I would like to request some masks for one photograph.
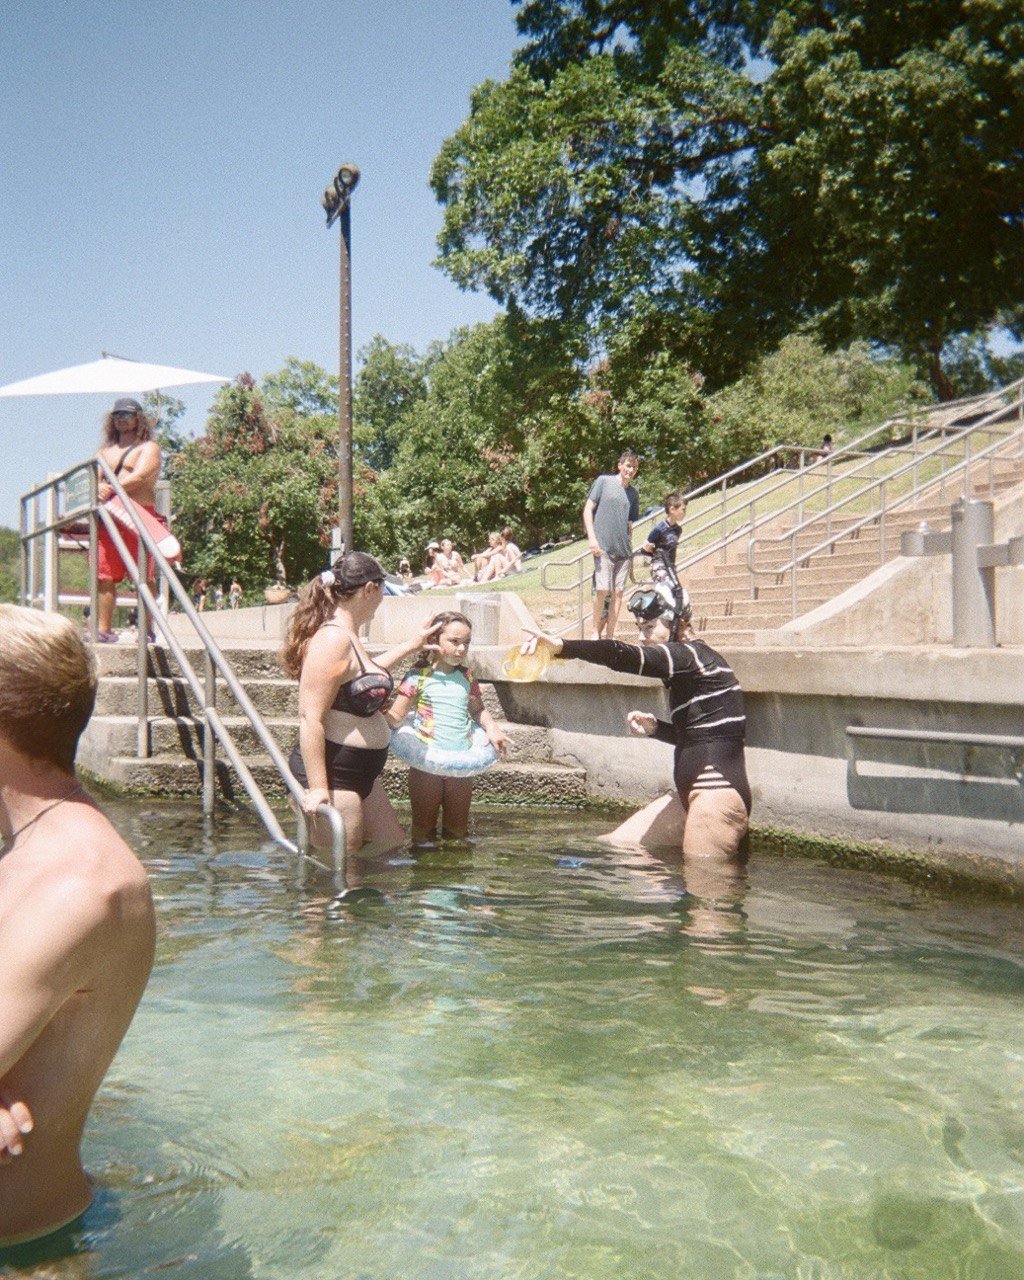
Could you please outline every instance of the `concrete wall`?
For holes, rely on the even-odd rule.
[[[729,657],[744,687],[749,713],[748,765],[754,797],[754,824],[849,841],[911,850],[960,870],[998,870],[1024,882],[1024,789],[1009,751],[912,744],[852,743],[845,730],[850,725],[1024,735],[1024,651],[891,648],[887,650],[738,650]],[[477,674],[494,679],[508,718],[551,726],[555,760],[584,766],[593,798],[638,805],[671,787],[671,747],[627,736],[624,716],[633,706],[665,715],[665,695],[659,684],[578,662],[554,663],[540,683],[516,685],[502,680],[499,651],[475,655]]]
[[[403,597],[385,597],[371,623],[367,637],[369,643],[386,645],[398,643],[413,634],[426,619],[443,610],[456,609],[465,612],[473,622],[475,642],[510,646],[521,639],[523,626],[534,626],[532,617],[518,596],[511,592],[469,592],[453,595],[440,595],[430,591]],[[224,644],[247,643],[277,645],[283,641],[294,602],[281,605],[206,611],[200,616],[215,640]],[[177,636],[187,643],[195,635],[191,624],[182,614],[172,614],[172,625]]]
[[[777,630],[757,633],[757,643],[770,646],[817,645],[899,645],[950,644],[952,639],[952,575],[949,555],[924,558],[896,558],[834,599]],[[996,570],[996,642],[1008,646],[1024,646],[1024,567],[1004,567]],[[997,544],[1024,533],[1024,497],[1018,488],[995,504],[995,539]]]

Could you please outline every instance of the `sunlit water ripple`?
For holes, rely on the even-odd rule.
[[[297,893],[289,857],[259,840],[249,819],[228,818],[206,833],[188,810],[159,805],[113,813],[152,871],[160,916],[159,960],[143,1005],[97,1103],[84,1154],[100,1190],[71,1259],[47,1264],[47,1276],[327,1277],[665,1279],[934,1280],[947,1276],[1018,1280],[1024,1273],[1024,1051],[1020,914],[1013,907],[942,898],[877,878],[755,855],[746,884],[691,878],[652,858],[616,854],[597,843],[598,817],[479,813],[476,844],[397,858],[364,874],[385,897],[332,913],[325,885]]]

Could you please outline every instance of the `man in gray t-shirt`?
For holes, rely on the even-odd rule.
[[[639,497],[631,482],[637,472],[639,461],[635,452],[627,449],[618,460],[616,473],[598,476],[590,489],[583,511],[583,519],[589,547],[595,559],[593,633],[596,638],[614,638],[617,621],[632,554],[631,528],[639,513]],[[608,612],[605,616],[605,601],[608,600]]]

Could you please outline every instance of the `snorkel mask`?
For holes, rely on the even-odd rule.
[[[692,603],[688,593],[679,580],[674,567],[666,557],[659,557],[662,580],[651,586],[635,592],[626,605],[638,624],[663,618],[674,636],[680,623],[688,623],[692,615]]]

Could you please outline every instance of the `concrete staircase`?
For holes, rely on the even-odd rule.
[[[137,687],[135,646],[128,644],[96,647],[100,676],[96,710],[79,747],[79,765],[105,784],[138,794],[197,795],[202,791],[203,720],[188,684],[165,647],[149,647],[149,757],[137,758]],[[481,682],[485,703],[509,736],[511,745],[506,759],[476,779],[475,802],[570,807],[582,805],[586,798],[586,771],[553,763],[549,730],[538,726],[508,724],[495,685]],[[235,672],[277,743],[287,756],[298,736],[297,685],[282,674],[273,649],[249,646],[223,649]],[[217,707],[258,783],[268,797],[283,799],[286,794],[279,775],[223,683],[218,681]],[[385,787],[394,798],[406,798],[405,764],[390,756],[384,776]],[[221,795],[244,801],[245,793],[226,761],[218,760],[218,779]],[[186,650],[195,671],[202,672],[202,650]]]
[[[692,566],[684,576],[695,602],[694,623],[701,635],[718,648],[754,645],[756,632],[777,629],[793,620],[791,573],[757,575],[756,598],[752,598],[745,543],[741,553],[731,553],[723,565],[716,556]],[[918,528],[924,520],[935,532],[950,528],[950,505],[962,496],[962,481],[951,480],[949,485],[914,504],[886,513],[884,550],[881,546],[879,524],[870,524],[810,559],[797,570],[797,618],[829,601],[899,555],[901,533]],[[991,492],[986,474],[971,486],[972,497],[984,499],[1002,494],[1024,484],[1024,458],[1002,458],[995,466]],[[765,549],[757,564],[762,568],[785,564],[791,556],[789,541]],[[819,545],[827,536],[823,522],[796,536],[798,552]],[[831,526],[833,534],[856,523],[863,516],[835,518]],[[773,534],[788,532],[794,524],[780,521]]]

